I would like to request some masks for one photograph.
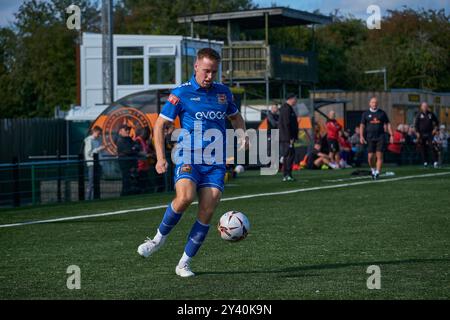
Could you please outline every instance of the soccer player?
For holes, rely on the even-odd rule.
[[[434,166],[436,169],[438,166],[438,160],[434,152],[432,153],[432,144],[434,135],[438,132],[439,125],[439,121],[434,113],[430,111],[428,104],[426,102],[422,102],[420,106],[420,111],[417,115],[414,122],[414,126],[416,130],[417,136],[417,143],[422,156],[423,164],[426,169],[430,160],[430,153],[433,154]]]
[[[181,127],[189,132],[195,131],[194,127],[200,124],[203,132],[209,128],[221,131],[225,150],[226,135],[225,120],[230,119],[233,128],[245,130],[245,123],[234,102],[230,90],[225,86],[213,81],[218,71],[221,56],[214,50],[209,48],[204,48],[198,51],[194,67],[195,73],[189,81],[174,89],[171,93],[158,118],[154,127],[155,145],[157,156],[156,170],[160,175],[167,171],[168,163],[165,157],[163,127],[169,122],[173,122],[178,115],[180,119]],[[207,235],[213,213],[219,202],[224,188],[224,176],[226,171],[225,152],[222,159],[215,159],[212,164],[202,158],[201,164],[193,163],[194,153],[198,155],[198,150],[191,147],[190,151],[191,162],[187,163],[183,154],[183,161],[176,163],[174,180],[176,194],[174,199],[169,203],[162,220],[153,239],[148,238],[145,242],[138,247],[138,253],[144,257],[148,257],[162,246],[170,233],[194,199],[198,196],[198,211],[197,218],[189,234],[183,254],[175,270],[176,274],[182,277],[190,277],[195,275],[190,269],[190,261],[197,253]],[[185,142],[186,135],[182,135],[182,144],[190,142],[190,146],[199,145],[198,137],[191,134]],[[210,142],[202,138],[200,144],[202,151],[206,148]],[[246,145],[245,139],[241,139],[243,142],[242,146]]]
[[[331,161],[339,167],[340,162],[339,151],[340,151],[339,144],[339,136],[342,131],[342,126],[335,120],[336,116],[335,111],[331,110],[328,115],[328,119],[326,123],[327,133],[327,140],[329,148],[329,157]]]
[[[372,97],[369,102],[370,109],[363,113],[360,126],[360,141],[362,145],[367,144],[368,152],[368,162],[372,172],[372,179],[377,180],[381,171],[383,160],[383,154],[385,150],[387,142],[386,139],[386,132],[389,132],[390,138],[390,143],[393,143],[393,132],[387,114],[382,110],[378,108],[378,101],[376,97]]]

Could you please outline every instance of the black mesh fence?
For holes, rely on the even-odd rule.
[[[112,198],[129,195],[173,191],[173,166],[169,164],[169,170],[163,175],[157,174],[153,165],[149,165],[147,158],[119,158],[115,157],[98,159],[96,156],[94,161],[85,161],[80,156],[77,160],[59,160],[26,162],[20,163],[16,160],[9,164],[0,164],[0,207],[5,207],[42,204]]]

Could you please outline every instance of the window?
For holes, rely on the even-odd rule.
[[[149,59],[149,84],[173,84],[176,82],[175,75],[175,57],[167,56],[162,57],[160,56],[150,56]]]
[[[144,83],[143,76],[144,72],[144,68],[143,47],[117,47],[117,73],[118,85],[141,85]]]
[[[193,66],[195,62],[196,56],[196,51],[194,48],[190,47],[183,47],[182,50],[182,81],[185,82],[189,80],[192,76],[194,72],[194,68]]]

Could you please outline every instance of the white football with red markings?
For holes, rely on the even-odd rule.
[[[219,232],[222,239],[229,241],[239,241],[245,239],[250,229],[250,224],[248,219],[242,212],[236,211],[229,211],[222,215],[220,219],[217,227]]]

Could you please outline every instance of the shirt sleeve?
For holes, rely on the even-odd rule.
[[[366,112],[365,112],[362,114],[361,121],[360,123],[364,125],[366,125]]]
[[[170,121],[173,122],[177,116],[178,116],[181,109],[181,105],[180,92],[179,90],[174,89],[169,96],[167,101],[163,107],[160,113],[160,116],[165,119]]]
[[[383,111],[383,119],[385,124],[391,123],[390,122],[386,112]]]
[[[239,111],[235,103],[234,97],[230,90],[228,89],[226,94],[227,98],[227,104],[228,104],[226,112],[227,116],[231,116],[235,115],[240,112]]]

